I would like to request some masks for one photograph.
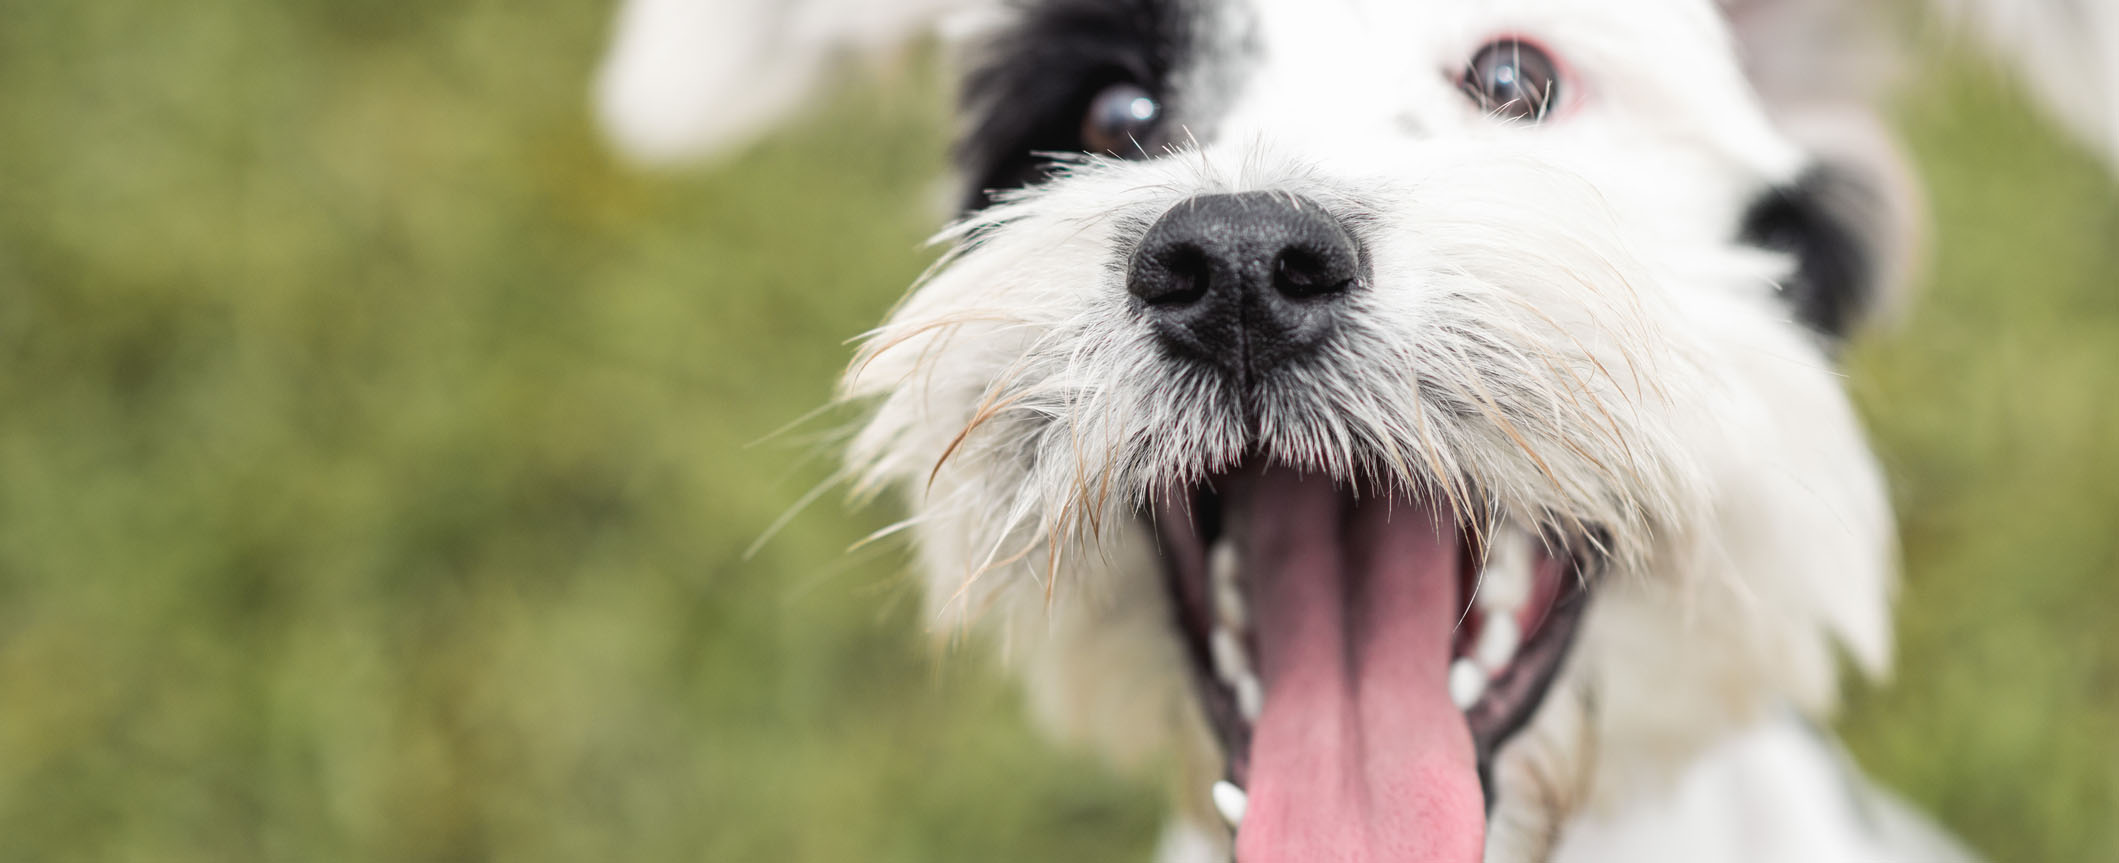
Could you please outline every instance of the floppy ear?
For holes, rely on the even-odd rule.
[[[1813,156],[1802,174],[1767,191],[1754,202],[1740,227],[1741,239],[1758,246],[1786,253],[1794,259],[1795,270],[1782,284],[1783,299],[1795,317],[1836,344],[1854,336],[1866,324],[1893,317],[1905,299],[1922,226],[1920,201],[1904,159],[1872,118],[1815,114],[1799,118],[1791,132]]]
[[[1745,241],[1793,256],[1797,269],[1782,287],[1790,309],[1803,322],[1836,341],[1852,336],[1865,323],[1887,316],[1902,304],[1922,230],[1921,203],[1907,159],[1875,111],[1898,65],[1877,7],[1849,0],[1720,0],[1737,43],[1741,63],[1777,127],[1811,157],[1803,172],[1762,193],[1738,228]]]
[[[1917,186],[1895,139],[1875,111],[1904,68],[1898,41],[1889,34],[1891,3],[1848,0],[1719,0],[1732,28],[1744,68],[1779,128],[1814,157],[1804,175],[1772,190],[1754,205],[1741,229],[1745,240],[1794,255],[1798,266],[1794,279],[1784,287],[1796,315],[1836,340],[1900,306],[1924,224]],[[1933,0],[1935,5],[2009,61],[2054,116],[2119,170],[2119,0]]]
[[[984,0],[624,0],[595,88],[598,120],[618,150],[637,162],[663,165],[710,158],[739,147],[787,119],[817,93],[831,63],[848,55],[873,55],[898,46],[931,27],[946,14],[985,5]]]

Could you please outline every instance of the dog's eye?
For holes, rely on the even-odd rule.
[[[1544,119],[1559,101],[1561,84],[1556,62],[1536,45],[1516,39],[1502,39],[1488,44],[1476,53],[1463,75],[1459,86],[1484,110],[1500,118],[1535,122]]]
[[[1162,118],[1162,105],[1145,89],[1128,81],[1105,86],[1090,100],[1082,121],[1081,140],[1086,151],[1124,156],[1145,155]]]

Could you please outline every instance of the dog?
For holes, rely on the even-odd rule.
[[[1900,303],[1919,237],[1917,189],[1876,109],[1893,60],[1877,8],[1834,0],[894,0],[630,0],[599,84],[598,109],[621,150],[651,163],[722,153],[780,122],[807,100],[837,57],[880,51],[938,27],[964,54],[963,213],[940,236],[949,251],[859,349],[843,393],[868,411],[848,456],[856,494],[898,492],[938,626],[976,626],[1006,641],[1044,724],[1128,762],[1177,765],[1179,794],[1162,861],[1959,861],[1970,853],[1859,775],[1825,732],[1843,657],[1869,675],[1888,668],[1895,532],[1884,483],[1834,367],[1841,345]],[[1949,7],[2018,66],[2082,137],[2119,161],[2119,5],[2073,0],[1988,0]]]

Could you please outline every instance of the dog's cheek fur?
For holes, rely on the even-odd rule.
[[[1715,418],[1686,437],[1712,449],[1701,456],[1712,465],[1715,507],[1696,527],[1696,535],[1667,545],[1654,569],[1677,576],[1674,582],[1611,583],[1602,591],[1578,650],[1577,681],[1595,695],[1601,766],[1596,799],[1608,801],[1662,785],[1709,738],[1786,702],[1812,717],[1825,715],[1834,704],[1838,650],[1844,650],[1866,672],[1882,674],[1890,655],[1888,610],[1893,564],[1889,511],[1878,469],[1858,433],[1855,418],[1824,359],[1803,335],[1774,322],[1772,308],[1731,309],[1714,341],[1714,366],[1731,382],[1719,403],[1700,411]]]
[[[1495,777],[1500,786],[1489,860],[1542,859],[1561,823],[1577,815],[1593,817],[1667,788],[1696,755],[1722,735],[1782,708],[1821,717],[1833,709],[1841,652],[1867,673],[1881,674],[1890,660],[1889,602],[1894,568],[1890,513],[1880,474],[1819,342],[1788,323],[1771,293],[1740,272],[1685,275],[1678,321],[1699,331],[1700,365],[1714,371],[1714,385],[1689,392],[1686,409],[1666,416],[1671,439],[1682,442],[1701,469],[1711,505],[1662,538],[1641,570],[1606,578],[1560,681],[1531,726],[1503,749]]]

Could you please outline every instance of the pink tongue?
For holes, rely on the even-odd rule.
[[[1458,588],[1459,548],[1451,522],[1417,502],[1369,500],[1348,517],[1346,497],[1327,480],[1276,470],[1253,480],[1238,535],[1247,546],[1261,670],[1268,695],[1249,749],[1248,808],[1237,838],[1237,859],[1245,863],[1296,863],[1300,861],[1419,863],[1472,863],[1483,855],[1484,807],[1469,727],[1447,693],[1452,637],[1461,607]]]

